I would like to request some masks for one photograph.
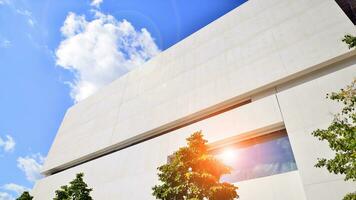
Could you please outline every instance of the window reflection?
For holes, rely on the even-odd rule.
[[[232,167],[232,171],[231,174],[223,176],[221,181],[234,182],[268,176],[287,172],[297,170],[297,168],[286,130],[281,130],[269,134],[244,141],[222,148],[213,151],[214,154],[226,164]]]

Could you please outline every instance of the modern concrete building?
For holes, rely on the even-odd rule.
[[[84,172],[86,181],[94,190],[91,195],[97,200],[153,200],[151,187],[157,183],[157,167],[167,162],[167,157],[180,147],[185,145],[185,138],[195,131],[202,130],[213,152],[219,152],[228,147],[236,159],[232,164],[234,169],[233,174],[223,178],[237,184],[240,200],[339,200],[347,193],[355,190],[356,184],[343,182],[343,177],[330,174],[324,169],[313,167],[318,157],[329,157],[333,155],[327,144],[310,135],[314,129],[327,127],[340,106],[324,98],[327,92],[336,91],[350,83],[356,76],[356,52],[348,49],[341,39],[347,33],[355,34],[356,30],[352,20],[352,0],[337,1],[331,0],[250,0],[159,55],[145,64],[115,81],[91,97],[71,107],[67,112],[46,160],[43,171],[45,177],[37,182],[32,192],[36,200],[48,200],[53,198],[56,189],[72,180],[77,172]]]

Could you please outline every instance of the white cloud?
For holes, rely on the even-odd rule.
[[[0,200],[15,200],[15,198],[13,196],[8,193],[4,192],[0,192]]]
[[[92,0],[91,4],[89,5],[99,8],[101,3],[104,1],[102,0]]]
[[[12,42],[5,37],[0,34],[0,48],[7,48],[12,46]]]
[[[70,84],[71,88],[71,97],[77,102],[82,100],[94,93],[101,87],[111,82],[129,71],[142,64],[160,52],[149,32],[145,29],[137,30],[133,27],[131,23],[126,20],[118,21],[113,16],[104,14],[98,11],[94,11],[94,19],[91,21],[86,20],[85,16],[69,13],[61,29],[61,32],[64,38],[56,51],[57,65],[73,72],[75,76],[75,80]]]
[[[10,152],[14,150],[16,144],[14,140],[10,135],[6,135],[4,139],[0,137],[0,148],[4,149],[2,150],[6,152]]]
[[[32,28],[36,23],[36,21],[32,15],[32,13],[30,11],[26,10],[16,9],[16,13],[17,13],[27,18],[28,25],[29,24]]]
[[[0,47],[5,48],[7,48],[11,46],[11,41],[10,41],[6,39],[2,39],[4,40],[0,41]]]
[[[10,184],[5,184],[2,188],[9,191],[12,191],[18,194],[22,194],[25,191],[29,191],[30,189],[26,187],[13,183],[8,183]]]
[[[31,15],[33,14],[29,11],[28,10],[16,9],[16,12],[21,15],[29,17],[33,16]]]
[[[0,5],[2,5],[9,4],[9,0],[0,0]],[[0,198],[0,200],[1,200],[1,199]]]
[[[39,179],[43,177],[42,176],[40,173],[41,170],[43,165],[44,159],[44,158],[41,154],[37,153],[29,156],[23,157],[19,157],[17,160],[17,167],[21,169],[25,174],[28,181],[34,182]]]
[[[33,27],[35,25],[35,21],[32,19],[28,19],[28,24]]]

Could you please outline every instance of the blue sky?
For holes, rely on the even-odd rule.
[[[246,0],[153,0],[148,1],[136,0],[56,0],[0,0],[0,155],[0,200],[7,200],[17,196],[17,192],[21,191],[25,187],[30,189],[39,177],[38,172],[45,158],[66,110],[76,102],[81,100],[88,96],[104,85],[183,39],[241,4]]]

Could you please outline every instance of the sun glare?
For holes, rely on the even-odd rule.
[[[235,151],[232,149],[225,149],[219,156],[219,157],[223,163],[224,162],[226,164],[230,164],[234,163],[234,162],[236,159],[236,151]]]

